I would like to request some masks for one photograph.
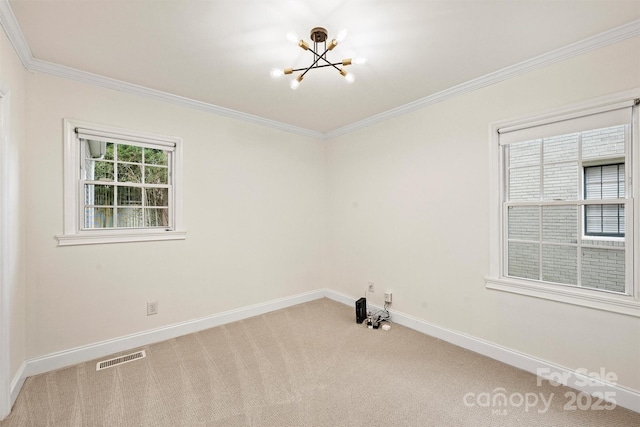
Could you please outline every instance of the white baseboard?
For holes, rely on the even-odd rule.
[[[354,306],[356,298],[328,289],[322,289],[310,292],[274,300],[217,314],[212,316],[185,322],[71,349],[28,360],[23,364],[11,385],[11,398],[13,403],[27,377],[73,365],[109,355],[203,330],[325,297],[347,305]],[[603,392],[613,393],[617,405],[640,413],[640,392],[611,383],[592,379],[579,372],[506,348],[484,340],[441,327],[400,312],[390,310],[391,318],[393,322],[502,362],[537,375],[542,372],[541,377],[557,380],[567,386],[586,393]]]
[[[18,370],[15,375],[10,385],[10,407],[13,407],[19,393],[27,377],[25,374],[26,362],[23,362]]]
[[[313,300],[325,297],[324,290],[315,291],[278,299],[220,313],[210,316],[167,326],[121,337],[54,353],[26,361],[26,367],[23,371],[24,377],[31,376],[54,370],[147,345],[215,327]]]
[[[599,393],[603,396],[612,396],[615,404],[640,413],[640,392],[611,383],[595,379],[584,374],[498,345],[475,337],[441,327],[400,312],[389,310],[393,322],[417,331],[491,358],[539,376],[545,379],[549,379],[588,394]],[[326,297],[335,301],[355,307],[356,298],[330,290],[325,290]],[[371,307],[381,308],[371,304],[367,304]]]

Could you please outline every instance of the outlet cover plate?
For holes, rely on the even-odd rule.
[[[148,302],[147,305],[147,316],[158,314],[158,302],[156,301],[152,302]]]

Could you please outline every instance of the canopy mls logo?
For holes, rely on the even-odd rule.
[[[493,415],[506,415],[508,412],[507,408],[512,407],[516,408],[523,407],[526,413],[532,410],[537,410],[537,412],[543,414],[547,412],[551,405],[554,393],[550,394],[547,399],[544,393],[537,393],[529,392],[525,393],[515,392],[508,395],[506,389],[499,387],[490,392],[475,393],[471,392],[464,395],[463,400],[465,406],[470,407],[477,406],[491,408]]]
[[[613,410],[616,406],[616,396],[614,391],[602,391],[595,388],[605,385],[615,385],[618,377],[614,372],[607,372],[603,367],[597,372],[590,372],[586,369],[580,368],[574,373],[553,371],[549,368],[538,368],[536,386],[543,387],[546,380],[553,387],[569,384],[569,379],[573,376],[577,378],[573,383],[573,387],[585,388],[594,387],[594,391],[582,392],[574,390],[569,390],[563,394],[565,399],[561,409],[566,411],[585,410]],[[507,415],[509,408],[524,408],[524,412],[535,411],[541,414],[546,413],[551,407],[556,393],[532,392],[524,392],[516,391],[509,394],[504,387],[498,387],[489,392],[476,393],[472,392],[466,393],[463,397],[463,404],[468,407],[480,407],[491,408],[492,415]],[[557,404],[562,405],[562,401]]]

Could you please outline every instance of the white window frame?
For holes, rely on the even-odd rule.
[[[59,246],[153,241],[164,240],[182,240],[186,238],[186,232],[183,227],[182,166],[182,139],[178,138],[134,131],[70,119],[64,119],[64,215],[63,234],[56,236]],[[172,177],[172,183],[170,201],[170,224],[166,229],[150,228],[116,229],[83,229],[82,225],[84,221],[83,193],[79,188],[81,164],[81,146],[80,139],[76,132],[76,128],[81,128],[103,134],[113,135],[116,139],[125,144],[129,141],[136,142],[145,142],[164,144],[171,144],[175,146],[171,160],[170,169]]]
[[[640,87],[629,91],[622,92],[538,114],[491,123],[489,127],[490,159],[490,260],[489,273],[485,280],[485,288],[613,312],[640,317],[640,141],[639,136],[640,108],[634,108],[631,127],[630,151],[627,155],[631,165],[630,175],[632,179],[630,190],[630,199],[631,212],[625,212],[629,226],[625,235],[631,242],[626,253],[627,274],[631,281],[631,289],[627,288],[628,295],[585,288],[569,286],[504,276],[505,263],[503,245],[505,239],[503,201],[504,178],[503,173],[503,150],[500,145],[498,129],[512,127],[539,125],[582,116],[587,112],[605,110],[611,105],[640,98]]]

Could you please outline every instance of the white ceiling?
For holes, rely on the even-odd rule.
[[[640,19],[640,0],[321,0],[10,0],[10,5],[33,58],[114,79],[320,133],[330,132],[502,69]],[[329,54],[329,60],[338,61],[345,57],[367,57],[368,64],[348,67],[357,79],[351,86],[334,70],[325,68],[310,71],[296,92],[289,88],[290,77],[274,80],[268,74],[273,67],[304,67],[312,62],[312,54],[297,47],[284,37],[289,30],[308,40],[310,28],[324,26],[332,37],[342,28],[348,29],[349,36]]]

